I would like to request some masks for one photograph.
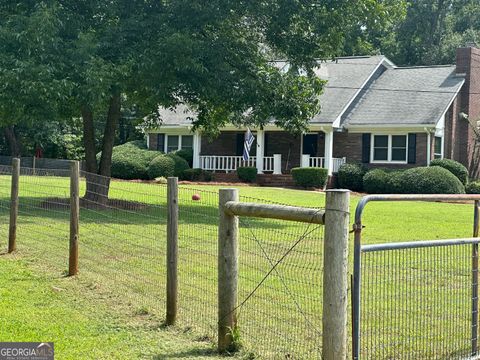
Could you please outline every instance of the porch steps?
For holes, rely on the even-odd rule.
[[[257,183],[259,186],[274,187],[295,187],[295,184],[291,175],[289,174],[278,175],[268,174],[258,174],[257,177]],[[236,173],[233,172],[229,173],[214,173],[214,182],[230,182],[234,183],[237,182],[241,182]]]
[[[258,175],[257,176],[257,181],[258,185],[262,186],[275,187],[295,187],[295,184],[293,180],[292,175],[288,174],[277,175],[269,174],[260,174]]]

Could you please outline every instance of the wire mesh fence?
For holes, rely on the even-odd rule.
[[[323,226],[275,219],[263,219],[240,217],[240,258],[238,318],[241,342],[256,354],[268,359],[288,358],[299,359],[316,358],[320,356],[321,350],[323,267]],[[248,202],[261,202],[257,199],[241,196],[239,201]],[[263,200],[261,203],[274,203]]]
[[[390,244],[388,250],[365,246],[362,252],[360,351],[360,359],[468,359],[472,353],[472,319],[476,317],[478,322],[478,312],[472,312],[472,301],[476,299],[472,292],[472,270],[472,245],[459,242],[446,247],[440,242],[430,242],[430,246],[406,248],[401,245]]]
[[[309,358],[317,356],[320,350],[322,263],[322,229],[316,225],[277,220],[243,218],[239,229],[241,239],[238,316],[240,339],[245,348],[266,359],[282,357]],[[80,184],[79,276],[92,290],[134,308],[138,314],[154,314],[158,320],[164,319],[166,304],[166,290],[167,184],[120,181],[81,171]],[[180,186],[178,196],[179,213],[178,236],[178,326],[194,330],[200,340],[216,340],[218,315],[217,281],[219,200],[218,191],[203,187]],[[67,275],[69,254],[70,222],[70,171],[63,169],[34,169],[22,167],[20,176],[17,239],[17,249],[40,260],[41,268],[59,276]],[[1,236],[8,237],[8,228],[10,201],[11,168],[3,165],[0,169],[0,217],[4,220],[0,228]],[[242,201],[268,202],[264,200],[243,197]]]

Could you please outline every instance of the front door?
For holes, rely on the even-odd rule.
[[[303,143],[302,154],[309,155],[312,157],[316,157],[317,156],[318,144],[318,134],[307,134],[303,135]]]

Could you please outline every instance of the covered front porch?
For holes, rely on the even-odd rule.
[[[256,167],[259,174],[288,174],[293,167],[319,167],[328,169],[330,174],[337,172],[340,166],[346,162],[346,158],[333,158],[333,132],[319,131],[301,135],[293,135],[284,131],[274,130],[260,130],[252,131],[255,137],[250,153],[250,158],[247,162],[243,160],[243,150],[245,131],[232,130],[222,132],[219,137],[211,141],[199,137],[200,145],[194,149],[194,166],[214,172],[234,172],[238,167],[247,166]]]

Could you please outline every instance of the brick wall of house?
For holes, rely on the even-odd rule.
[[[362,163],[362,133],[334,132],[333,157],[339,158],[346,157],[348,163]],[[427,133],[417,133],[416,140],[416,164],[364,164],[369,167],[408,168],[416,166],[427,166]],[[432,145],[433,143],[433,135],[432,137]],[[433,155],[433,149],[432,151],[432,157]]]
[[[201,155],[216,155],[233,156],[237,155],[237,137],[238,131],[223,131],[219,136],[213,139],[209,139],[205,137],[202,137],[201,146]]]
[[[152,134],[148,134],[149,138],[149,149],[152,150],[157,150],[157,144],[158,138],[156,133],[154,134],[150,133]]]
[[[300,166],[301,148],[301,137],[298,135],[296,136],[284,131],[273,131],[269,133],[269,138],[267,147],[266,156],[273,156],[273,154],[282,154],[282,172],[288,172],[291,168]]]
[[[279,131],[268,132],[268,142],[265,156],[273,156],[273,154],[282,154],[282,171],[287,171],[292,168],[300,165],[301,138],[287,132]],[[237,134],[244,134],[244,132],[231,131],[223,131],[217,138],[210,140],[203,138],[202,139],[201,155],[220,155],[233,156],[237,155]]]

